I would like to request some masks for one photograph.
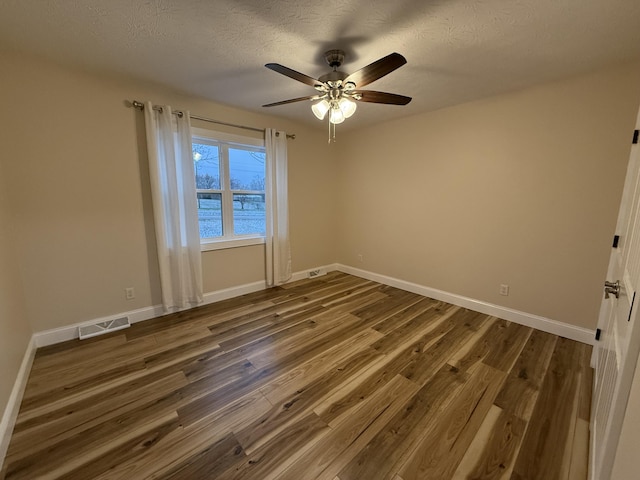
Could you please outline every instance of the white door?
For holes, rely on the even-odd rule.
[[[603,299],[599,319],[599,339],[595,344],[592,360],[595,372],[591,425],[591,455],[590,480],[609,480],[624,416],[640,346],[640,331],[638,327],[636,297],[640,275],[640,151],[640,145],[634,143],[632,147],[616,230],[616,239],[611,253],[605,290],[609,290]],[[635,128],[640,130],[640,112]]]

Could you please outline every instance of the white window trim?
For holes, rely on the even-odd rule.
[[[216,141],[245,146],[265,147],[265,143],[264,139],[243,136],[199,128],[193,126],[191,130],[192,139],[196,140],[201,139],[205,141]],[[248,246],[266,244],[265,236],[261,235],[252,235],[240,236],[238,235],[233,238],[215,238],[201,239],[201,251],[210,251]],[[223,218],[229,215],[233,216],[233,208],[232,195],[226,196],[222,195],[223,201]],[[220,168],[221,168],[220,176],[221,182],[226,180],[228,175],[226,162],[221,162]],[[262,193],[264,192],[242,191],[234,191],[233,193]]]
[[[239,237],[235,239],[201,239],[201,251],[210,251],[223,249],[265,244],[266,241],[264,236],[250,236],[245,237]]]

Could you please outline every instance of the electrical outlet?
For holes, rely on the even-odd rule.
[[[358,254],[357,257],[358,257],[358,261],[362,263],[364,261],[363,256],[362,254]]]
[[[502,284],[500,285],[499,294],[503,296],[508,296],[509,294],[509,285],[507,284]]]
[[[127,287],[129,288],[125,288],[125,295],[127,300],[130,300],[135,298],[135,292],[134,287]]]

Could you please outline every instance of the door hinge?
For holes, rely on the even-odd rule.
[[[601,329],[597,328],[596,331],[595,336],[595,340],[598,341],[600,340],[601,333]]]
[[[631,304],[627,321],[630,322],[631,320],[631,316],[632,314],[635,301],[636,295],[637,292],[634,292],[634,293]]]
[[[620,237],[619,235],[615,235],[613,240],[613,244],[612,247],[614,248],[618,248],[619,241]]]
[[[638,144],[639,130],[634,130],[633,139],[632,143],[634,144]]]

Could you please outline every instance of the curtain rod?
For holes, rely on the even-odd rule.
[[[247,126],[224,122],[209,118],[190,114],[190,118],[193,119],[221,125],[244,129],[259,132],[265,133],[265,129]],[[144,110],[144,103],[136,100],[132,100],[131,103],[133,107],[140,110]],[[175,110],[171,113],[181,116],[184,114],[183,111]],[[295,139],[297,135],[293,134],[288,134],[285,136],[289,139]],[[163,109],[157,105],[152,108],[155,110],[161,111]]]

